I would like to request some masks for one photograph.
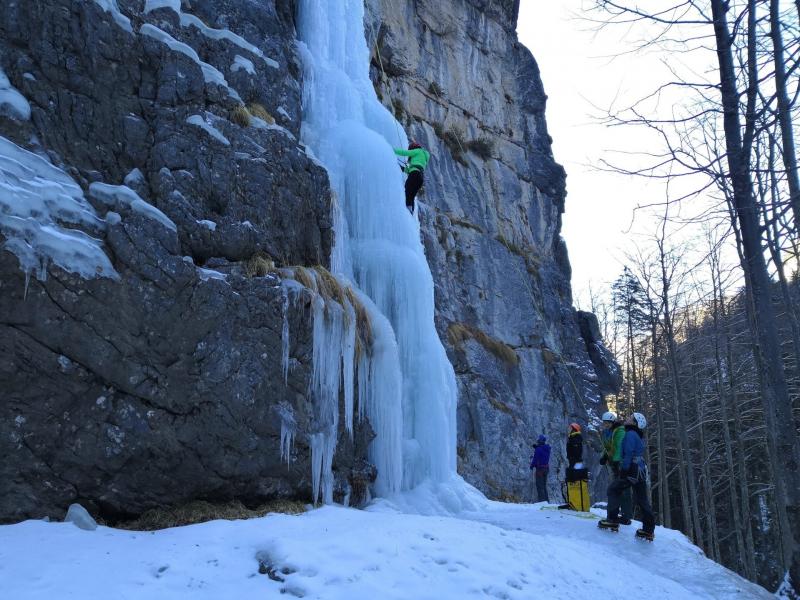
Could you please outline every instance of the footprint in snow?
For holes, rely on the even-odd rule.
[[[305,590],[297,586],[287,586],[281,588],[280,593],[283,594],[287,594],[299,598],[303,598],[306,594]]]
[[[490,586],[483,588],[483,592],[487,595],[491,596],[500,600],[510,600],[511,598],[507,592]]]
[[[506,582],[508,586],[517,590],[521,590],[523,589],[523,585],[519,582],[514,580],[510,580]]]
[[[168,570],[169,566],[167,565],[163,565],[157,569],[156,573],[154,573],[154,577],[159,578],[161,578],[164,573]]]

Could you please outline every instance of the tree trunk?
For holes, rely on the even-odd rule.
[[[655,389],[655,399],[657,422],[658,466],[659,496],[659,505],[664,526],[668,528],[672,528],[671,511],[671,503],[669,489],[665,434],[664,411],[662,405],[662,393],[658,362],[657,321],[657,317],[653,314],[651,319],[652,359],[652,365]]]
[[[800,184],[792,123],[791,104],[787,88],[787,78],[784,46],[779,12],[780,8],[780,0],[770,0],[770,35],[773,46],[773,61],[775,72],[776,95],[778,108],[777,119],[781,130],[782,146],[782,154],[790,196],[790,202],[794,218],[795,233],[800,235]],[[797,11],[800,12],[800,4]]]

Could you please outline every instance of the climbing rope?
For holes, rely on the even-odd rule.
[[[386,73],[384,68],[379,46],[378,42],[378,38],[373,27],[371,23],[368,23],[372,35],[374,39],[374,47],[378,60],[379,67],[381,71],[384,80],[388,81],[388,77]],[[397,118],[393,116],[393,120],[398,138],[398,145],[402,140],[401,131],[398,124]]]

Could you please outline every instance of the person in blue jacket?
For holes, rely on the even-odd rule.
[[[634,504],[641,508],[643,528],[637,531],[637,536],[652,540],[655,527],[655,517],[648,499],[647,488],[647,469],[644,459],[645,448],[643,438],[643,431],[648,423],[641,413],[633,413],[625,422],[625,436],[622,443],[621,458],[619,469],[619,476],[610,484],[608,491],[607,518],[599,523],[601,527],[615,529],[619,524],[619,511],[623,493],[628,489],[632,489]]]
[[[549,472],[549,463],[551,451],[551,447],[546,442],[546,437],[540,434],[534,447],[534,453],[531,459],[530,470],[535,472],[535,479],[537,492],[538,502],[549,502],[547,487],[547,479]]]

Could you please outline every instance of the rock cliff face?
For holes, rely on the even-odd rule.
[[[47,515],[59,518],[73,501],[111,519],[193,499],[259,501],[275,497],[311,498],[310,435],[319,429],[311,396],[313,291],[286,278],[310,282],[287,267],[328,265],[333,238],[327,175],[299,142],[302,81],[296,49],[292,0],[38,0],[4,1],[0,11],[0,69],[30,105],[30,116],[5,109],[0,93],[0,135],[7,145],[30,150],[54,164],[93,212],[87,230],[108,258],[114,272],[83,276],[47,258],[53,252],[12,227],[14,189],[38,189],[53,183],[0,158],[0,236],[0,494],[0,522]],[[585,421],[618,377],[589,316],[572,310],[566,249],[559,233],[565,193],[563,171],[553,160],[544,119],[545,97],[534,60],[515,37],[515,2],[367,0],[374,80],[384,102],[433,153],[421,213],[426,251],[436,283],[437,326],[459,376],[459,471],[491,496],[530,499],[527,464],[531,440],[542,431],[558,440],[571,420]],[[334,465],[338,501],[348,494],[357,502],[375,473],[365,458],[371,427],[362,420],[351,438],[341,434]],[[77,227],[64,213],[34,227]]]
[[[11,228],[0,228],[0,455],[0,520],[46,515],[59,516],[75,500],[106,516],[120,516],[196,498],[219,500],[237,497],[254,502],[276,496],[310,498],[310,461],[307,436],[315,427],[310,391],[312,313],[310,291],[284,284],[264,256],[284,265],[327,265],[332,241],[328,177],[298,142],[301,84],[291,10],[281,3],[213,0],[184,3],[184,16],[169,7],[145,12],[144,2],[101,2],[78,0],[40,0],[4,3],[0,15],[0,65],[13,86],[30,102],[30,121],[0,116],[0,135],[48,157],[80,185],[100,216],[96,230],[119,278],[85,278],[53,265],[24,274]],[[364,422],[352,442],[343,436],[336,465],[340,491],[365,483],[372,474],[364,460],[370,427]],[[14,215],[13,187],[49,185],[31,175],[12,180],[12,166],[8,166],[0,213]],[[173,220],[172,228],[123,201],[134,192]],[[130,190],[110,195],[87,191],[93,183],[126,184]],[[282,345],[283,324],[288,325],[289,375],[284,384]],[[289,466],[280,454],[293,432],[296,440]]]
[[[372,53],[372,77],[383,100],[405,127],[434,154],[421,198],[426,251],[436,284],[437,327],[457,372],[460,386],[458,434],[459,473],[490,496],[530,500],[532,493],[528,464],[532,443],[541,432],[549,436],[555,451],[554,468],[564,466],[564,439],[569,422],[592,423],[601,404],[601,394],[614,393],[619,385],[618,368],[602,344],[593,316],[572,309],[569,261],[560,230],[565,197],[565,172],[554,160],[544,115],[546,98],[535,60],[515,36],[518,2],[474,0],[395,2],[391,0],[368,0],[368,35]],[[587,438],[596,446],[594,433]]]

